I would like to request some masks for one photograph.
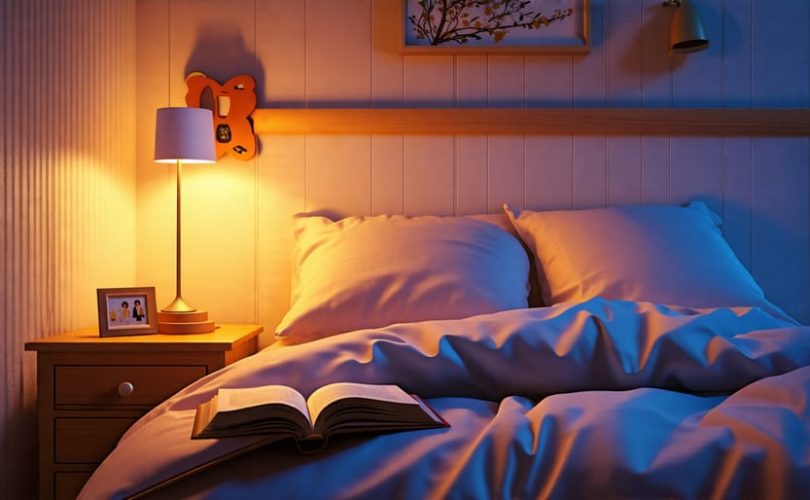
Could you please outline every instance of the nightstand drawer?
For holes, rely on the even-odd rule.
[[[161,402],[185,386],[207,374],[207,366],[55,366],[55,406],[82,405],[153,406]],[[119,386],[127,383],[132,385],[131,395],[119,395]]]
[[[137,419],[133,417],[115,418],[89,418],[56,418],[54,425],[54,463],[85,463],[96,464],[101,462],[113,449],[122,435]]]

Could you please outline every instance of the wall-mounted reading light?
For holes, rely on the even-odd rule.
[[[709,45],[709,41],[706,35],[702,22],[698,13],[692,6],[689,0],[664,0],[663,7],[674,7],[674,12],[671,23],[670,32],[670,46],[672,52],[688,53],[700,51],[706,49]]]

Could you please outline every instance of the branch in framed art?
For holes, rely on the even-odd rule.
[[[158,332],[156,299],[154,287],[133,287],[129,288],[117,288],[97,289],[99,325],[99,335],[103,337],[152,334]]]
[[[536,53],[586,53],[590,50],[589,21],[589,0],[402,0],[401,39],[401,49],[402,53],[441,54],[491,53],[515,54]]]

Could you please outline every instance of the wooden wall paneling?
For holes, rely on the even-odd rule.
[[[670,137],[658,137],[642,136],[641,153],[642,169],[641,173],[642,195],[642,203],[649,204],[670,204],[671,194]]]
[[[604,136],[576,136],[573,140],[573,208],[580,209],[607,206],[607,182],[606,147],[607,141]]]
[[[610,107],[628,108],[639,107],[642,102],[642,78],[643,28],[642,24],[643,16],[643,2],[639,1],[606,2],[605,22],[607,27],[606,56],[608,68],[606,82],[607,102]]]
[[[571,107],[573,96],[573,56],[567,55],[527,55],[524,59],[524,100],[527,107],[546,108]]]
[[[637,204],[642,202],[643,185],[641,144],[641,137],[609,137],[607,143],[607,205],[630,204]]]
[[[741,262],[749,269],[751,268],[752,236],[752,154],[751,137],[726,137],[723,144],[724,153],[723,164],[724,171],[723,182],[723,234]],[[724,107],[750,107],[752,103],[752,0],[742,0],[737,2],[725,2],[722,14],[722,44],[723,48],[722,71],[722,94]]]
[[[525,146],[524,168],[525,172],[525,205],[528,210],[573,208],[573,165],[572,160],[573,136],[560,136],[548,137],[533,135],[524,136]],[[566,108],[571,107],[573,98],[573,55],[551,55],[545,56],[533,55],[525,57],[525,86],[524,93],[526,105],[530,107]]]
[[[694,200],[704,201],[710,209],[722,216],[723,202],[723,140],[716,138],[694,137],[678,137],[672,138],[671,203],[678,204],[685,204]]]
[[[452,135],[422,136],[405,136],[403,144],[403,206],[406,215],[430,214],[443,215],[452,215],[454,211],[455,172],[454,155],[455,142]],[[409,106],[441,106],[450,107],[455,105],[454,60],[452,56],[415,56],[403,56],[404,105]]]
[[[404,214],[409,215],[454,215],[454,164],[453,139],[449,136],[405,136],[404,141],[403,159],[404,169],[404,181],[403,188]]]
[[[371,89],[372,107],[398,107],[403,105],[403,59],[398,53],[399,43],[397,25],[401,3],[397,0],[372,1],[371,8]],[[403,136],[371,136],[371,214],[403,214]]]
[[[723,201],[722,214],[723,222],[722,229],[723,235],[742,263],[749,269],[751,268],[751,242],[752,206],[752,172],[751,139],[744,137],[738,138],[725,138],[723,145]]]
[[[371,136],[371,174],[371,204],[370,211],[372,215],[385,214],[400,214],[404,213],[403,188],[403,137],[395,135],[387,136]]]
[[[752,272],[762,285],[767,296],[804,322],[810,321],[806,305],[809,301],[810,273],[808,269],[808,194],[808,138],[754,138],[752,146],[753,219],[752,224]],[[809,57],[807,23],[810,6],[804,2],[798,4],[781,0],[767,3],[755,2],[752,6],[752,102],[754,106],[784,107],[789,106],[807,106],[810,99],[808,64]]]
[[[257,107],[269,106],[288,107],[303,107],[306,99],[306,44],[300,42],[305,39],[307,13],[306,2],[290,2],[286,0],[263,0],[256,2],[256,55],[259,66],[257,72],[264,84],[256,84],[259,89]]]
[[[663,2],[653,1],[645,1],[643,3],[640,33],[641,41],[641,99],[643,107],[670,107],[672,100],[672,71],[673,62],[669,44],[671,9],[662,7]]]
[[[454,212],[459,215],[484,213],[488,212],[488,138],[483,135],[454,135],[455,185],[455,201]],[[460,108],[483,108],[487,106],[488,80],[488,59],[486,55],[460,55],[455,57],[456,104]]]
[[[753,47],[752,51],[752,72],[754,76],[752,82],[754,106],[777,107],[808,106],[808,72],[810,68],[808,64],[808,20],[810,5],[806,2],[796,2],[789,0],[776,0],[768,2],[754,2],[752,6],[753,25],[752,30]]]
[[[275,328],[289,307],[291,280],[291,257],[293,241],[292,214],[305,211],[305,178],[306,136],[268,135],[260,137],[260,153],[257,158],[258,165],[257,180],[256,292],[257,321],[266,328],[259,343],[265,346],[272,338]],[[306,3],[282,0],[256,2],[256,23],[258,27],[272,26],[272,29],[258,29],[256,33],[256,55],[260,66],[256,72],[263,76],[257,84],[260,105],[263,97],[269,103],[282,103],[291,107],[303,107],[306,100],[306,44],[299,42],[305,39],[306,23]]]
[[[488,212],[499,212],[504,202],[520,208],[525,207],[524,190],[525,167],[524,162],[524,136],[489,136],[487,149],[488,155]],[[525,68],[524,57],[519,55],[510,55],[498,56],[490,55],[487,59],[487,95],[489,107],[523,107],[525,103]]]
[[[263,139],[263,153],[259,159],[258,190],[258,210],[257,219],[259,227],[256,244],[257,250],[257,321],[265,327],[265,331],[259,345],[264,345],[271,340],[275,328],[289,307],[291,283],[291,258],[294,239],[292,214],[305,212],[305,174],[306,138],[301,136],[274,136]],[[267,41],[273,40],[273,36],[268,36]]]
[[[606,103],[608,70],[607,63],[607,44],[609,43],[607,29],[607,8],[608,0],[591,0],[591,52],[586,55],[573,55],[572,100],[573,106],[577,108],[588,107],[604,107]]]
[[[608,66],[607,85],[607,102],[610,107],[621,107],[632,108],[642,106],[642,34],[643,6],[641,2],[608,2],[606,16],[608,39],[606,54]],[[641,139],[637,137],[607,137],[607,201],[608,205],[640,203],[642,198],[641,171]]]
[[[573,107],[578,108],[594,107],[601,108],[606,106],[608,69],[607,46],[609,42],[607,20],[608,0],[591,2],[591,53],[586,56],[574,56],[572,89],[573,95]],[[606,138],[602,136],[583,136],[574,136],[572,162],[573,187],[572,196],[574,208],[589,208],[603,206],[607,203]]]
[[[532,210],[569,209],[574,208],[573,197],[573,139],[569,137],[527,137],[526,143],[525,164],[526,173],[525,186],[525,208]]]
[[[752,61],[753,35],[752,31],[753,15],[752,0],[740,0],[724,3],[722,13],[722,98],[724,107],[738,107],[747,108],[752,106]]]
[[[662,2],[652,1],[643,3],[641,29],[641,102],[643,107],[648,108],[670,107],[672,101],[672,60],[669,47],[669,36],[671,9],[662,8]],[[670,137],[641,136],[642,180],[642,203],[665,204],[670,202]]]
[[[136,99],[139,104],[136,109],[136,192],[137,200],[136,277],[138,283],[155,286],[159,305],[167,304],[173,298],[175,254],[173,250],[175,231],[171,218],[174,209],[175,179],[172,166],[153,163],[156,109],[169,106],[169,4],[164,0],[143,0],[138,3],[136,14],[136,37],[138,49],[136,53]]]
[[[336,216],[359,215],[371,215],[371,152],[369,136],[358,137],[315,135],[306,137],[306,173],[305,186],[306,211],[311,212],[325,211]]]
[[[483,136],[472,136],[460,135],[455,137],[456,192],[454,212],[459,215],[487,213],[489,209],[488,188],[488,163],[489,159],[487,138]]]
[[[330,0],[308,0],[306,18],[306,99],[308,106],[337,105],[345,101],[353,103],[370,103],[372,91],[371,78],[371,0],[355,2],[352,9],[347,9],[344,4]],[[341,214],[366,215],[371,213],[371,135],[345,136],[324,136],[312,135],[306,139],[306,208],[311,211],[328,209]]]
[[[183,295],[192,305],[209,311],[210,317],[217,322],[256,321],[256,172],[257,158],[247,162],[224,156],[214,165],[185,165],[183,173]],[[257,74],[255,0],[228,0],[222,1],[172,0],[169,9],[171,35],[169,49],[170,103],[174,106],[185,106],[185,76],[193,71],[199,70],[221,81],[239,73]],[[174,225],[173,195],[165,207],[163,222]],[[170,287],[163,300],[170,300],[174,287]],[[173,254],[173,243],[170,239],[165,250]],[[162,271],[172,276],[174,266]]]
[[[513,206],[521,209],[525,207],[525,160],[524,156],[525,150],[524,140],[522,136],[489,136],[487,149],[488,155],[488,212],[496,213],[500,211],[503,204],[508,203]]]
[[[349,9],[346,3],[332,0],[306,0],[306,86],[307,102],[309,107],[340,107],[345,103],[356,104],[371,101],[371,59],[372,55],[371,38],[371,0],[353,0]]]
[[[721,62],[723,55],[722,31],[723,24],[721,14],[724,0],[705,0],[691,3],[700,14],[710,43],[708,48],[696,54],[672,53],[673,73],[673,107],[692,107],[699,108],[714,107],[723,102],[723,67]]]
[[[2,179],[2,301],[0,369],[4,389],[0,403],[0,498],[30,498],[36,496],[36,448],[34,403],[34,359],[23,354],[24,342],[61,330],[95,322],[96,313],[92,290],[106,283],[132,283],[135,279],[135,245],[134,126],[135,119],[134,46],[134,4],[127,2],[103,3],[87,1],[69,4],[41,0],[2,3],[0,18],[0,57],[3,73],[0,112]]]
[[[752,182],[753,207],[751,268],[754,276],[764,289],[766,296],[801,321],[807,323],[810,319],[806,305],[810,299],[810,285],[807,253],[810,242],[808,235],[808,172],[807,168],[808,156],[807,139],[754,139],[752,146],[753,177]]]

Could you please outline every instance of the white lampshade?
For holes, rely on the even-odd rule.
[[[180,160],[186,163],[212,163],[216,162],[215,144],[212,112],[204,108],[178,107],[171,107],[157,109],[156,134],[154,156],[154,161],[160,163],[173,163]]]

